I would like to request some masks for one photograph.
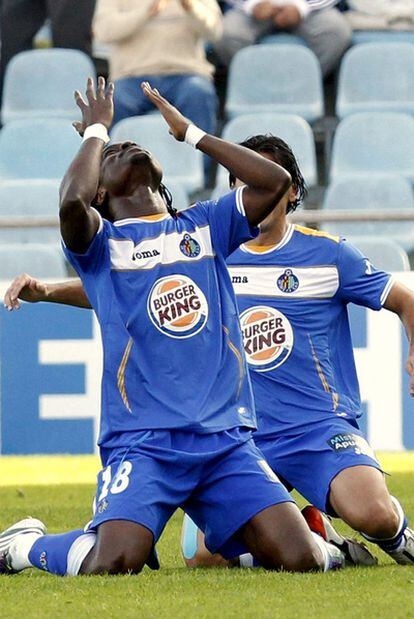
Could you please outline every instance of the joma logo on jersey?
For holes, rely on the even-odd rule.
[[[190,337],[200,332],[206,324],[208,316],[208,305],[205,296],[199,287],[189,278],[183,275],[172,275],[160,279],[154,285],[149,295],[147,307],[150,318],[157,329],[166,335],[176,338],[185,338]]]
[[[139,260],[148,259],[159,256],[160,252],[158,250],[154,249],[155,250],[138,251],[134,251],[132,258],[133,261]]]
[[[233,275],[232,278],[232,284],[240,284],[249,283],[249,280],[247,276],[239,276]]]
[[[243,335],[244,348],[248,362],[257,372],[268,371],[276,368],[286,361],[290,354],[293,346],[293,330],[287,318],[280,312],[272,307],[264,306],[255,306],[243,312],[240,317],[240,321]]]

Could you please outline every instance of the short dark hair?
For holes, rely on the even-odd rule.
[[[269,153],[276,162],[290,173],[292,180],[292,185],[296,191],[296,198],[288,203],[287,212],[293,212],[301,204],[307,193],[306,183],[300,170],[294,154],[289,145],[280,138],[268,133],[269,134],[256,135],[248,138],[239,144],[258,153]],[[234,174],[230,171],[229,176],[230,188],[234,185],[236,178]]]

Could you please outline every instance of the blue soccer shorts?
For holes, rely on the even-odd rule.
[[[263,453],[267,462],[286,485],[288,489],[294,488],[308,501],[324,512],[335,515],[329,503],[329,496],[331,481],[343,470],[355,466],[366,465],[382,470],[372,449],[357,426],[342,418],[336,418],[326,422],[315,424],[315,428],[292,436],[263,437],[255,436],[256,445]]]
[[[286,489],[273,472],[252,440],[250,430],[237,429],[211,434],[197,434],[180,431],[153,431],[138,433],[132,446],[105,450],[101,454],[105,468],[98,475],[94,517],[88,528],[94,530],[102,523],[111,520],[127,520],[141,524],[152,532],[156,543],[169,519],[178,507],[182,507],[205,534],[207,547],[212,552],[220,552],[229,558],[247,551],[233,535],[256,514],[270,506],[293,501]]]

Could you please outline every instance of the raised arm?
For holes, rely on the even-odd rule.
[[[248,220],[251,225],[257,225],[270,213],[289,188],[291,184],[291,177],[285,169],[251,150],[213,136],[206,133],[197,143],[197,148],[211,157],[228,169],[239,179],[247,185],[243,193],[243,202]],[[188,127],[191,123],[173,106],[160,95],[156,89],[152,89],[148,83],[142,83],[143,91],[159,110],[170,127],[170,133],[179,141],[184,141]]]
[[[4,305],[9,312],[20,308],[20,300],[33,303],[38,302],[50,302],[91,309],[89,300],[86,295],[80,279],[75,279],[65,282],[53,284],[43,282],[25,273],[16,277],[9,286],[4,297]]]
[[[90,207],[92,201],[96,195],[99,182],[102,153],[105,142],[105,137],[91,137],[85,140],[85,138],[79,151],[65,175],[60,188],[60,225],[62,237],[69,250],[78,253],[83,253],[87,250],[99,227],[99,218],[95,210]],[[96,124],[104,125],[108,129],[111,124],[113,116],[113,83],[105,90],[105,80],[100,76],[96,92],[92,78],[88,78],[86,94],[88,105],[83,99],[79,92],[75,91],[75,99],[82,112],[83,118],[82,124],[84,129]]]
[[[391,289],[385,302],[384,307],[398,315],[405,328],[409,343],[409,350],[406,362],[406,370],[410,377],[410,395],[414,397],[414,293],[401,283],[395,282]]]

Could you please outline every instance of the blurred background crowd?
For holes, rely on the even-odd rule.
[[[226,175],[196,153],[176,149],[156,111],[140,91],[139,82],[147,80],[193,122],[205,130],[238,142],[255,133],[274,133],[285,139],[295,150],[309,187],[306,209],[362,209],[385,211],[414,208],[414,0],[162,0],[2,0],[0,75],[1,108],[0,155],[0,253],[10,244],[56,242],[56,230],[24,224],[27,218],[56,214],[56,185],[78,144],[68,121],[78,115],[71,96],[74,88],[82,88],[89,73],[105,75],[115,82],[115,116],[111,136],[113,140],[134,139],[153,150],[163,164],[179,209],[195,197],[216,196],[225,191]],[[400,223],[397,216],[395,221],[329,222],[320,224],[326,231],[353,235],[357,233],[397,243],[407,266],[406,254],[414,251],[414,225]],[[21,216],[21,226],[7,227],[4,216]],[[0,268],[0,277],[8,277],[7,267]],[[27,208],[27,195],[30,190],[30,212]]]

